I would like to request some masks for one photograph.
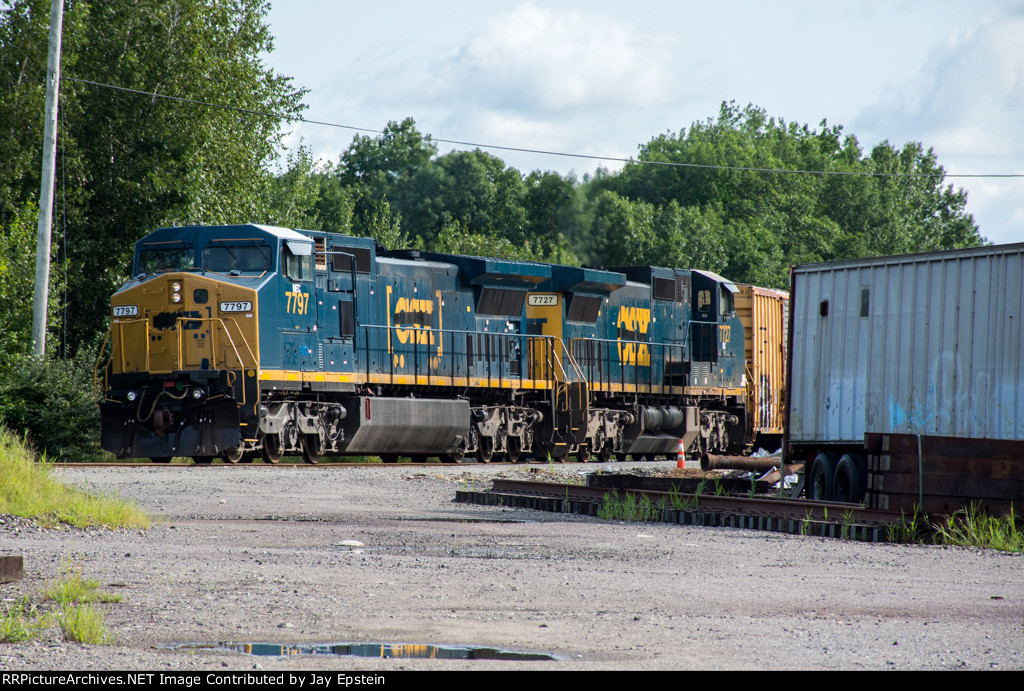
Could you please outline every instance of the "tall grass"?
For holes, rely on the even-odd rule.
[[[642,495],[638,500],[634,494],[627,494],[620,499],[617,492],[605,493],[602,503],[597,512],[597,516],[602,519],[623,520],[644,522],[661,521],[666,504],[666,499],[662,498],[653,503],[647,495]]]
[[[0,514],[9,514],[35,519],[47,526],[66,524],[76,527],[103,526],[114,528],[149,528],[150,518],[132,502],[122,500],[116,496],[95,496],[81,490],[64,485],[52,477],[52,464],[43,457],[39,461],[13,433],[0,425]]]
[[[52,617],[41,612],[29,596],[25,596],[5,605],[4,610],[0,615],[0,643],[10,643],[26,641],[34,638],[44,630],[49,627]]]
[[[1003,551],[1024,553],[1024,531],[1018,526],[1019,520],[1012,507],[1008,516],[996,517],[982,513],[977,504],[972,504],[948,517],[944,523],[933,526],[935,533],[935,540],[938,544],[987,547]]]
[[[978,504],[973,503],[967,507],[956,512],[941,522],[930,522],[927,516],[915,509],[910,516],[903,514],[901,520],[887,526],[887,537],[890,542],[895,542],[990,548],[1002,551],[1024,553],[1024,528],[1020,517],[1016,515],[1012,506],[1008,516],[993,516],[982,512]]]

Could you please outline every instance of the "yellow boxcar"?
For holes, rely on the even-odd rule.
[[[754,448],[760,447],[770,452],[776,451],[781,445],[784,423],[784,391],[786,379],[786,358],[789,292],[737,283],[738,291],[735,302],[736,311],[743,325],[745,334],[746,387],[747,395],[747,425]]]

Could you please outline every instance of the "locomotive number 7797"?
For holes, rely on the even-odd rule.
[[[287,291],[286,293],[288,300],[286,308],[286,313],[293,313],[303,315],[308,313],[309,294],[300,292]]]

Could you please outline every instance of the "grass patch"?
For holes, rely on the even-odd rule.
[[[73,569],[68,561],[61,577],[38,594],[39,604],[34,603],[30,596],[26,596],[6,605],[0,619],[0,643],[22,642],[36,638],[55,623],[61,630],[64,640],[91,645],[115,643],[115,636],[107,631],[105,623],[105,613],[94,606],[93,602],[119,602],[121,598],[98,590],[99,583],[91,579],[83,579],[79,571]],[[48,603],[55,605],[55,611],[43,611]]]
[[[120,602],[120,596],[98,591],[99,582],[92,579],[83,579],[79,570],[73,569],[70,562],[66,562],[62,576],[54,583],[44,589],[43,593],[44,600],[54,601],[62,607],[76,603],[99,602]]]
[[[1015,553],[1024,553],[1024,528],[1020,517],[1015,514],[1012,505],[1009,515],[996,517],[982,512],[978,504],[974,503],[946,518],[944,522],[930,522],[926,516],[916,510],[910,515],[903,514],[900,521],[887,526],[887,537],[890,542],[988,548]]]
[[[51,625],[53,619],[52,615],[42,613],[27,595],[11,603],[6,604],[3,612],[0,616],[0,643],[13,643],[26,641],[34,638]]]
[[[134,504],[114,496],[94,496],[84,491],[66,486],[52,477],[52,462],[47,461],[44,455],[40,460],[9,430],[0,425],[0,514],[8,514],[35,519],[45,526],[51,527],[58,524],[66,524],[76,527],[103,526],[111,528],[148,528],[152,520]]]
[[[602,504],[597,513],[598,517],[603,519],[636,521],[641,522],[661,521],[667,501],[663,498],[653,503],[648,496],[644,495],[638,500],[634,494],[627,494],[620,499],[617,492],[612,492],[604,495]]]
[[[933,526],[936,543],[946,545],[985,547],[1009,552],[1024,553],[1024,532],[1018,524],[1020,520],[1014,513],[1012,506],[1009,515],[1001,517],[995,517],[981,512],[977,504],[972,504],[948,517],[944,523]]]
[[[90,645],[100,645],[114,643],[117,637],[107,631],[105,625],[105,616],[103,612],[94,608],[91,603],[81,603],[62,606],[57,616],[59,625],[65,640]]]

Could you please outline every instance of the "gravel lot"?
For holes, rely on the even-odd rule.
[[[69,482],[134,500],[161,519],[148,531],[48,531],[10,521],[0,524],[0,551],[24,555],[26,580],[0,586],[3,599],[42,589],[69,561],[122,600],[105,606],[115,645],[91,646],[64,643],[56,636],[32,643],[0,645],[0,669],[154,670],[411,669],[1024,669],[1024,558],[992,551],[859,543],[740,530],[625,523],[530,511],[454,504],[455,491],[464,486],[487,487],[490,476],[523,472],[480,466],[450,468],[148,467],[135,468],[76,468],[58,471]],[[175,644],[376,642],[483,646],[556,655],[555,661],[509,661],[357,658],[330,656],[259,657],[221,650],[172,649]],[[557,472],[576,473],[581,466],[565,465]]]

